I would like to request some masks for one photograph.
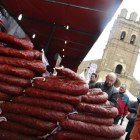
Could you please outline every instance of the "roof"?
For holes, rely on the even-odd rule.
[[[54,54],[59,53],[62,58],[61,64],[75,71],[76,71],[79,65],[87,54],[93,45],[96,41],[107,24],[109,22],[119,6],[123,0],[2,0],[0,2],[9,13],[10,15],[14,17],[19,24],[25,32],[31,39],[36,49],[40,50],[45,47],[46,55],[51,66],[47,68],[51,70],[55,65]],[[17,20],[18,16],[22,13],[23,17],[21,21]],[[35,32],[36,36],[33,40],[32,36]],[[67,31],[66,26],[69,25],[69,29]],[[67,41],[67,44],[64,42]],[[65,56],[63,59],[63,55]],[[65,49],[65,51],[62,50]]]

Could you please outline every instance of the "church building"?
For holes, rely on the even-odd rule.
[[[83,72],[84,71],[85,73],[85,77],[88,70],[88,66],[89,62],[97,64],[98,66],[96,73],[98,74],[98,79],[102,78],[102,81],[106,81],[105,80],[106,75],[110,72],[115,72],[117,76],[117,79],[114,86],[118,87],[123,83],[127,84],[127,88],[135,97],[138,89],[139,83],[133,76],[134,71],[139,52],[140,44],[140,20],[136,22],[137,17],[137,13],[135,12],[131,13],[129,19],[126,18],[128,12],[127,9],[122,9],[121,13],[115,21],[111,31],[110,30],[110,35],[102,57],[102,59],[96,60],[86,61],[82,62],[79,66],[78,71],[79,74]]]

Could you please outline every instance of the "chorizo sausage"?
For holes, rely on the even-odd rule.
[[[77,104],[81,103],[81,96],[74,96],[60,93],[56,92],[46,91],[48,90],[43,90],[32,87],[28,87],[25,91],[25,94],[29,96],[34,97],[46,99],[54,100],[62,102],[66,102],[74,105],[79,105]]]
[[[41,52],[37,50],[32,50],[34,53],[34,59],[38,59],[42,60],[42,52]]]
[[[99,137],[88,135],[75,132],[69,131],[59,131],[57,135],[56,134],[57,138],[56,140],[124,140],[121,138],[109,138]]]
[[[70,114],[69,117],[70,119],[84,122],[96,124],[103,125],[107,125],[111,126],[113,124],[114,120],[113,118],[104,118],[93,116],[86,115],[82,114]]]
[[[55,91],[61,92],[63,93],[70,94],[75,96],[84,95],[87,93],[89,88],[87,84],[82,81],[77,81],[65,79],[57,79],[57,80],[55,79],[45,78],[45,81],[44,81],[41,79],[35,79],[34,82],[34,87],[46,90]]]
[[[90,91],[89,92],[93,94],[91,95],[98,95],[99,92],[101,92],[103,91],[99,88],[93,88],[88,90]]]
[[[19,50],[8,47],[1,46],[3,45],[1,43],[0,46],[0,54],[5,54],[5,55],[17,57],[26,59],[30,60],[34,59],[34,52],[31,50]]]
[[[29,128],[21,124],[9,121],[5,121],[7,122],[0,123],[0,128],[6,130],[14,132],[19,133],[30,135],[40,136],[45,135],[45,132],[42,132],[35,129]]]
[[[98,105],[106,106],[110,106],[110,103],[107,99],[107,101],[103,103],[99,103]]]
[[[96,104],[89,104],[85,103],[81,103],[74,108],[78,111],[80,111],[90,113],[96,114],[97,115],[101,115],[102,117],[113,118],[117,116],[118,114],[118,109],[114,107],[108,106],[103,106]]]
[[[0,82],[0,91],[8,94],[15,95],[22,95],[22,93],[24,89],[21,87],[17,87],[13,85],[5,84],[7,83]]]
[[[52,135],[51,135],[46,139],[49,140],[58,140],[58,138],[56,134]]]
[[[9,34],[8,34],[1,32],[0,33],[0,42],[10,45],[11,45],[27,50],[32,50],[34,47],[33,43],[30,41],[25,39],[19,38],[17,38]]]
[[[72,120],[68,119],[62,119],[59,124],[60,124],[61,127],[65,129],[71,130],[77,132],[91,135],[104,137],[117,138],[118,138],[124,135],[125,133],[125,128],[124,130],[123,126],[117,125],[107,126],[103,125],[99,125],[88,123],[83,122],[79,121]]]
[[[0,73],[0,81],[5,83],[17,86],[22,87],[28,87],[31,83],[29,79],[22,78],[14,76],[3,74]]]
[[[42,60],[42,52],[41,52],[37,50],[19,50],[8,47],[4,47],[1,43],[0,45],[0,54],[4,54],[10,56],[12,56],[25,59],[29,60],[38,59]]]
[[[67,68],[55,68],[55,70],[59,73],[57,74],[61,73],[60,74],[73,80],[78,80],[82,81],[86,83],[84,79],[78,74],[71,70]]]
[[[22,134],[18,133],[16,133],[9,131],[1,129],[0,130],[0,139],[3,140],[41,140],[39,138],[35,137]]]
[[[11,100],[12,96],[2,92],[0,92],[0,101],[4,101]]]
[[[103,91],[99,88],[93,88],[88,90],[90,91],[88,92],[101,92]]]
[[[38,107],[31,106],[22,104],[7,102],[5,102],[1,104],[1,108],[4,112],[8,112],[21,114],[28,115],[43,119],[47,119],[53,121],[60,121],[60,120],[65,118],[66,116],[66,114],[65,113],[53,110],[45,109]]]
[[[107,101],[108,99],[108,94],[104,92],[99,92],[99,94],[97,95],[91,95],[93,94],[89,92],[85,95],[82,95],[82,102],[84,102],[93,104],[96,103],[94,104],[99,103],[103,103]]]
[[[30,128],[36,129],[40,131],[49,132],[53,131],[57,126],[58,125],[54,122],[49,122],[45,120],[46,121],[32,117],[26,115],[18,114],[10,113],[2,112],[0,115],[1,117],[5,117],[8,121],[16,122],[24,125]]]
[[[46,66],[42,61],[38,60],[29,60],[31,61],[24,59],[18,58],[14,58],[10,57],[0,56],[0,64],[6,64],[18,67],[28,68],[27,69],[35,71],[40,73],[44,73],[46,70]]]
[[[2,64],[0,64],[0,73],[7,74],[17,75],[18,76],[29,79],[34,77],[35,73],[33,71],[23,68],[19,68],[8,65]]]
[[[68,112],[72,112],[73,108],[73,106],[67,103],[63,103],[56,101],[50,100],[40,99],[31,97],[27,97],[19,96],[18,97],[14,97],[12,98],[12,102],[16,103],[27,104],[33,106],[35,106],[45,108],[56,110],[68,113]]]

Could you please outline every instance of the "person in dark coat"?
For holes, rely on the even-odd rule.
[[[107,93],[108,95],[108,100],[110,104],[110,106],[116,107],[117,103],[118,96],[119,92],[115,87],[113,84],[115,83],[116,79],[116,74],[112,72],[110,72],[106,77],[106,78],[105,82],[97,82],[94,87],[95,88],[100,88],[102,91]]]
[[[89,89],[95,88],[94,87],[96,83],[97,74],[93,73],[92,73],[89,84],[87,85],[89,85]]]
[[[137,118],[136,118],[134,126],[130,135],[130,138],[133,140],[140,140],[140,130],[139,132],[140,128],[140,103],[139,106],[137,114]]]
[[[134,102],[133,104],[129,106],[128,111],[131,113],[136,113],[137,114],[138,109],[140,101],[140,98],[137,98],[137,102]],[[130,140],[130,138],[129,137],[132,130],[134,126],[134,122],[129,121],[126,128],[126,132],[128,132],[125,138],[125,140]]]

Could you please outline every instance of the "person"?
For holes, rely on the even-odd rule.
[[[135,102],[131,105],[129,106],[128,111],[131,113],[136,113],[137,115],[138,106],[139,108],[140,98],[137,98],[137,102]],[[134,126],[134,122],[129,121],[126,128],[126,132],[128,132],[125,138],[125,140],[130,140],[130,135],[132,130]]]
[[[128,108],[130,104],[129,98],[126,94],[126,90],[127,86],[126,84],[121,84],[120,88],[119,89],[119,96],[118,97],[117,106],[116,106],[118,110],[118,116],[114,118],[114,124],[118,124],[118,123],[122,116],[123,119],[127,114],[128,112]]]
[[[115,83],[116,79],[117,78],[115,73],[111,72],[106,76],[106,78],[105,82],[97,82],[94,87],[95,88],[100,88],[102,91],[107,93],[108,95],[108,100],[110,104],[110,106],[116,107],[117,103],[118,95],[119,92],[118,91],[113,84]]]
[[[139,103],[138,113],[137,114],[137,118],[136,118],[134,126],[130,135],[130,138],[134,140],[140,140],[140,105]]]
[[[93,73],[92,73],[89,84],[87,85],[89,85],[89,89],[95,88],[94,87],[96,83],[97,74]]]

